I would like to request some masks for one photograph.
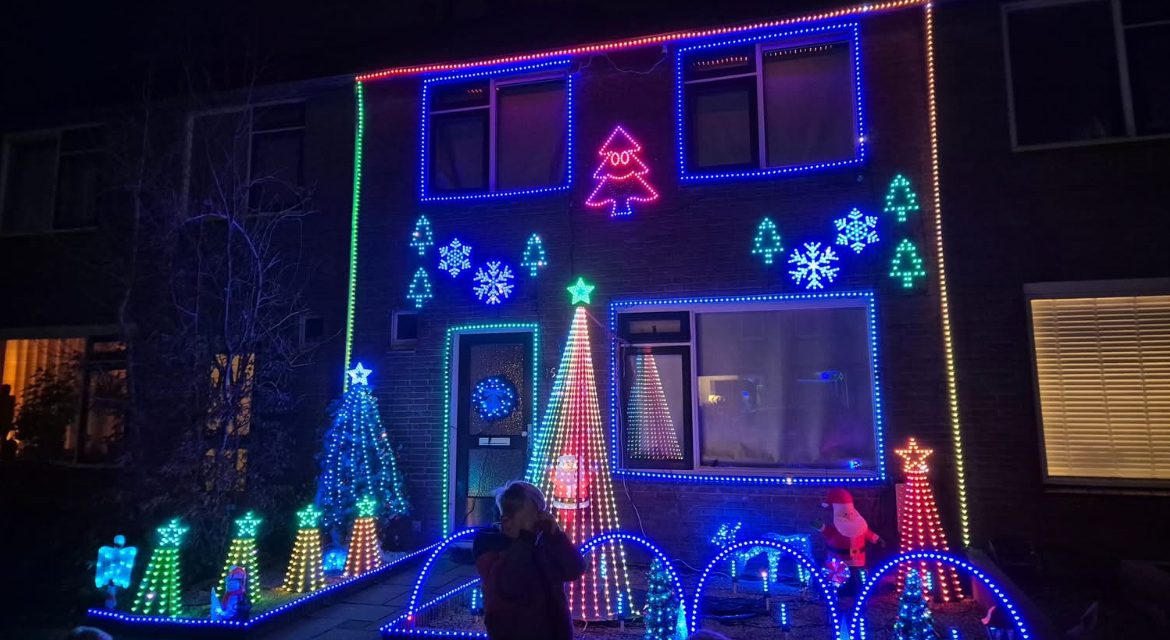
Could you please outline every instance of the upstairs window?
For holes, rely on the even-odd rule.
[[[525,194],[567,189],[571,178],[571,77],[560,71],[523,76],[438,78],[426,81],[423,94],[422,200],[449,200]]]
[[[861,162],[864,154],[864,135],[861,122],[857,24],[850,24],[684,48],[678,52],[679,149],[683,180],[782,174]]]
[[[1004,26],[1014,147],[1025,148],[1170,134],[1170,77],[1165,70],[1165,62],[1170,59],[1170,4],[1160,0],[1077,0],[1057,3],[1047,1],[1010,4],[1004,7]]]
[[[101,127],[79,127],[14,135],[5,139],[2,182],[3,200],[0,209],[0,233],[33,233],[88,228],[96,224],[99,199],[103,193],[102,174],[105,155],[105,129]]]

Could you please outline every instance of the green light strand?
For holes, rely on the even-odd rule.
[[[364,85],[358,81],[355,85],[355,109],[356,107],[353,177],[349,268],[344,366],[342,370],[348,370],[351,362],[354,330],[354,320],[356,297],[358,250],[358,238],[362,174],[365,117],[364,98]],[[343,376],[343,390],[348,388],[348,376]]]

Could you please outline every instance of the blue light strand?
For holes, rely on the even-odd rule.
[[[414,626],[409,614],[405,612],[382,627],[380,631],[384,637],[411,636],[429,636],[463,638],[487,638],[486,632],[456,630],[421,629]],[[480,578],[474,578],[445,592],[418,606],[416,613],[421,613],[450,597],[472,587],[476,587],[481,582]]]
[[[475,78],[521,73],[529,71],[559,67],[569,68],[571,61],[568,57],[538,63],[497,67],[474,72],[440,76],[424,80],[421,98],[419,193],[421,202],[431,202],[473,200],[515,196],[536,195],[570,190],[572,183],[573,173],[574,110],[573,101],[575,74],[566,72],[567,137],[566,142],[566,171],[564,183],[552,186],[476,193],[445,195],[432,195],[428,193],[428,153],[427,142],[429,129],[430,85]]]
[[[407,619],[412,621],[418,610],[418,600],[432,567],[442,552],[446,550],[449,545],[456,541],[478,532],[480,528],[466,528],[444,538],[433,550],[427,558],[420,570],[412,589],[411,595],[406,612]]]
[[[675,55],[676,119],[676,135],[680,181],[684,182],[730,180],[765,177],[802,173],[861,164],[865,162],[867,154],[867,141],[863,103],[862,76],[860,49],[859,22],[834,23],[794,30],[772,31],[744,37],[682,47],[677,50]],[[686,164],[686,152],[684,107],[685,101],[683,70],[683,58],[690,51],[733,46],[818,33],[847,30],[851,32],[850,44],[853,54],[853,69],[855,100],[856,152],[852,159],[792,166],[733,171],[688,172]]]
[[[708,577],[725,558],[738,550],[746,547],[763,546],[770,547],[788,555],[811,573],[812,580],[821,591],[828,614],[833,638],[841,637],[841,624],[835,590],[829,586],[821,575],[812,559],[788,545],[765,537],[735,543],[723,548],[709,562],[701,574],[692,597],[692,605],[689,620],[689,630],[692,634],[700,628],[701,616],[700,610],[703,592]]]
[[[438,543],[434,543],[392,561],[377,569],[336,582],[319,590],[304,595],[243,621],[229,620],[213,620],[209,618],[174,618],[163,616],[129,614],[114,610],[98,609],[88,609],[87,614],[90,618],[111,620],[122,624],[147,628],[166,629],[200,627],[248,629],[279,614],[299,607],[341,588],[348,587],[375,577],[389,570],[432,550]]]
[[[1020,640],[1028,640],[1033,636],[1015,604],[1007,596],[1002,586],[996,582],[988,575],[970,563],[952,554],[929,551],[912,551],[900,554],[888,560],[872,573],[861,589],[856,598],[849,624],[850,637],[856,640],[865,640],[866,631],[862,616],[870,593],[887,573],[901,564],[919,561],[936,561],[961,569],[976,578],[993,593],[1015,624]]]
[[[609,308],[610,360],[610,442],[620,443],[619,430],[620,415],[618,405],[618,345],[617,319],[619,312],[649,306],[656,307],[831,300],[862,300],[867,310],[873,393],[877,476],[841,475],[798,475],[791,473],[773,476],[729,475],[707,473],[693,470],[665,472],[623,468],[619,461],[617,446],[611,447],[611,466],[614,475],[653,481],[687,482],[698,484],[725,484],[803,486],[842,484],[854,486],[882,485],[886,479],[884,426],[879,363],[877,328],[876,297],[872,290],[853,291],[715,296],[651,299],[620,299],[611,301]]]

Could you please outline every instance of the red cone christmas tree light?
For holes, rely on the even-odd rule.
[[[680,460],[684,458],[675,427],[670,414],[655,357],[649,350],[635,356],[633,380],[628,404],[629,410],[629,450],[634,458],[649,460]]]
[[[346,577],[355,576],[380,567],[383,559],[380,541],[378,537],[376,512],[378,505],[372,496],[367,495],[357,502],[358,516],[353,523],[344,573]]]
[[[606,435],[602,423],[589,339],[588,318],[585,307],[578,304],[541,430],[537,436],[528,478],[545,492],[561,527],[575,544],[580,544],[599,534],[620,529],[613,492]],[[589,620],[610,619],[616,617],[621,597],[627,603],[632,602],[624,550],[620,544],[611,542],[602,545],[588,556],[588,567],[584,576],[569,585],[569,606],[577,618]],[[589,303],[589,296],[594,287],[579,279],[570,289],[574,303]]]
[[[642,151],[641,145],[628,134],[621,126],[616,126],[598,152],[602,159],[592,177],[599,182],[584,204],[591,207],[603,207],[609,204],[611,217],[631,215],[631,202],[648,202],[656,200],[660,196],[644,177],[650,170],[637,155]]]
[[[945,533],[941,525],[932,487],[927,477],[929,469],[925,461],[934,450],[920,447],[914,438],[910,438],[906,447],[894,452],[903,459],[903,471],[906,476],[905,490],[900,499],[899,510],[900,552],[915,551],[949,551]],[[957,572],[954,567],[936,561],[932,570],[928,561],[920,561],[917,571],[920,575],[924,597],[930,597],[931,592],[937,592],[943,601],[959,600],[963,597]],[[903,564],[899,569],[898,582],[900,591],[905,582],[909,566]]]

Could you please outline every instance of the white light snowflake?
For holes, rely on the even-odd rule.
[[[478,299],[490,305],[499,304],[512,293],[514,286],[510,281],[514,277],[509,265],[502,265],[502,261],[488,261],[486,271],[482,268],[478,268],[473,280],[479,284],[472,289]]]
[[[468,270],[472,267],[469,258],[472,248],[470,245],[462,244],[458,238],[454,238],[448,245],[444,246],[439,249],[440,259],[438,266],[441,271],[446,271],[453,277],[457,277],[462,270]]]
[[[822,289],[824,279],[831,283],[838,273],[840,268],[830,265],[839,259],[831,247],[827,246],[822,250],[819,242],[804,243],[804,252],[799,249],[794,249],[787,263],[797,266],[789,272],[796,284],[805,284],[807,289]]]
[[[861,253],[865,247],[880,240],[876,230],[878,220],[876,216],[865,216],[855,207],[845,218],[836,219],[834,223],[838,232],[836,240],[836,245],[847,245],[857,253]]]

